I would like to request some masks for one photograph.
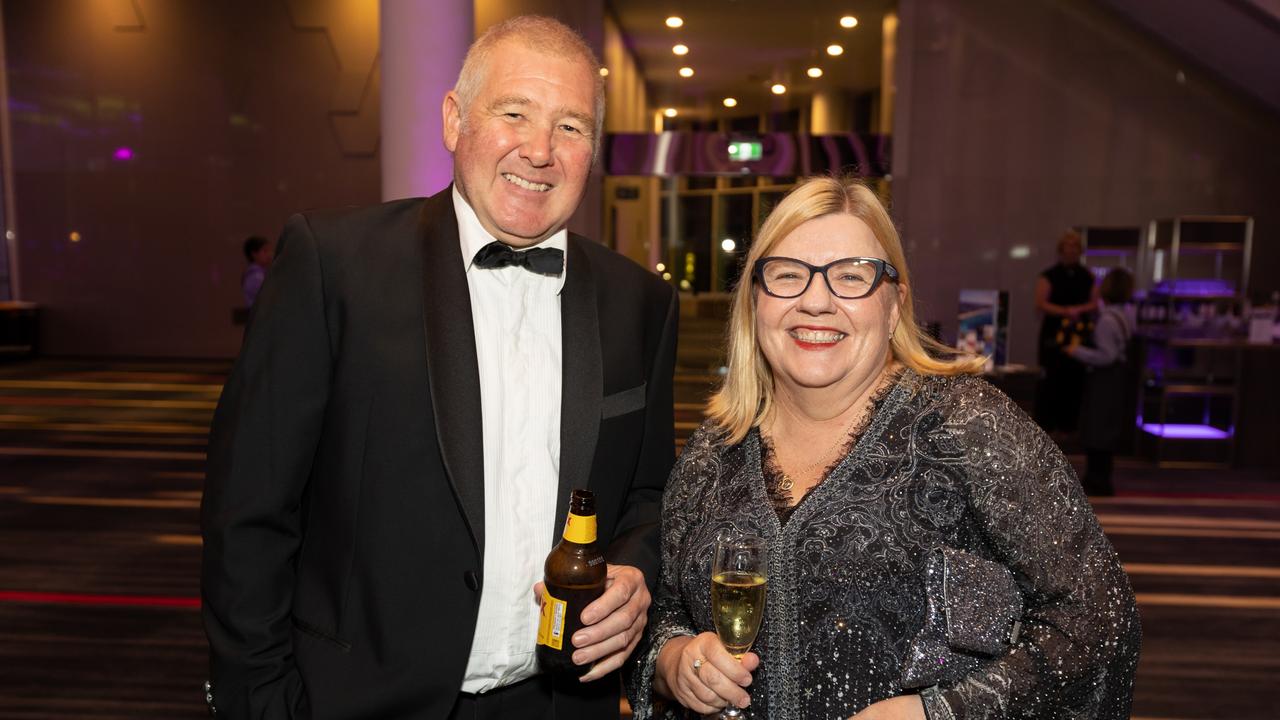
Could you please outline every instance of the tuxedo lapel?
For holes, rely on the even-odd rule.
[[[472,310],[450,187],[425,200],[421,225],[421,240],[423,248],[423,311],[429,382],[435,425],[448,479],[463,510],[474,541],[482,557],[484,548],[484,484],[481,399]]]
[[[569,495],[572,488],[588,488],[599,429],[603,391],[603,367],[595,279],[587,256],[578,243],[587,241],[570,234],[568,238],[566,257],[566,279],[561,296],[562,350],[562,389],[559,484],[556,511],[557,524],[555,540],[559,534],[559,523],[567,516]]]

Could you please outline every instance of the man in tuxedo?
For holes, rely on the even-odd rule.
[[[635,264],[563,228],[581,200],[601,134],[604,90],[593,53],[573,31],[548,18],[522,17],[494,27],[470,49],[455,89],[443,101],[444,143],[454,156],[454,185],[435,196],[352,210],[299,214],[289,220],[215,416],[204,500],[203,616],[212,651],[207,699],[221,718],[617,718],[620,667],[639,639],[658,568],[657,525],[663,487],[673,460],[672,376],[678,311],[673,289]],[[584,630],[571,638],[576,663],[592,667],[581,681],[540,675],[534,657],[538,612],[533,589],[558,534],[574,486],[594,490],[609,579],[604,596],[583,610]]]

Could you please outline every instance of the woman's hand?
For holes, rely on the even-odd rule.
[[[854,715],[848,720],[926,720],[922,701],[918,695],[905,695],[876,702]]]
[[[691,710],[704,715],[718,712],[730,703],[738,707],[747,707],[750,703],[750,695],[743,689],[752,683],[751,671],[758,667],[760,660],[756,654],[749,652],[739,661],[726,651],[717,636],[709,631],[693,637],[675,637],[666,642],[657,660],[655,686],[659,693],[672,698]]]

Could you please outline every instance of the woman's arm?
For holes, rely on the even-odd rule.
[[[1114,550],[1103,533],[1073,471],[1055,444],[1001,393],[980,381],[966,378],[947,412],[948,424],[967,456],[969,503],[980,532],[999,560],[1012,570],[1025,600],[1022,628],[1017,644],[1005,655],[924,700],[931,718],[1055,717],[1068,707],[1085,707],[1091,718],[1127,718],[1140,641],[1140,628],[1134,597]]]
[[[714,478],[699,477],[698,470],[709,465],[705,460],[716,449],[705,426],[690,438],[667,483],[663,497],[661,520],[661,568],[645,634],[632,656],[632,665],[627,684],[627,694],[636,720],[644,720],[655,715],[655,693],[664,697],[672,697],[666,678],[658,678],[659,658],[672,638],[691,637],[697,634],[679,590],[679,574],[685,542],[692,520],[691,514],[701,501],[695,495],[698,489],[712,482]]]
[[[1091,291],[1089,300],[1083,304],[1066,306],[1049,302],[1052,288],[1048,279],[1042,275],[1037,278],[1035,290],[1035,301],[1037,311],[1044,315],[1075,318],[1082,314],[1094,311],[1098,306],[1098,288],[1096,283]]]

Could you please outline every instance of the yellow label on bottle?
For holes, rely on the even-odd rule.
[[[569,513],[563,534],[564,539],[579,544],[586,544],[595,542],[597,538],[597,520],[595,515],[582,516]]]
[[[542,597],[540,621],[537,639],[537,644],[547,646],[559,651],[563,646],[563,637],[567,607],[566,602],[550,595],[544,587]]]

